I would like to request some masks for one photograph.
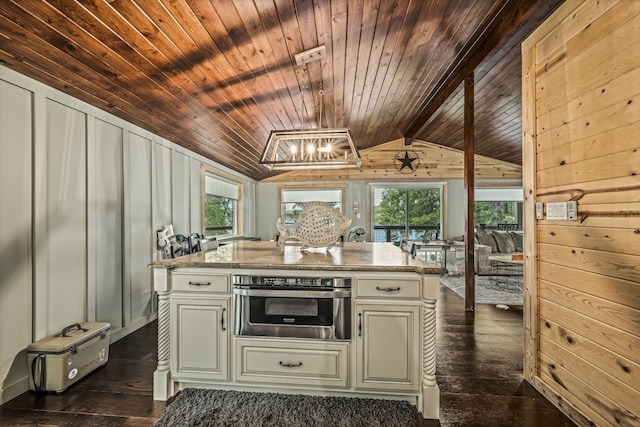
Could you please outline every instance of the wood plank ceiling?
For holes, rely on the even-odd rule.
[[[463,147],[461,78],[470,67],[476,69],[476,153],[505,161],[521,164],[520,43],[563,0],[166,0],[0,0],[0,64],[24,74],[122,118],[258,181],[273,175],[257,163],[271,130],[319,127],[350,127],[355,144],[362,150],[402,137],[422,140],[459,149]],[[297,67],[295,54],[323,45],[327,55],[321,60]]]

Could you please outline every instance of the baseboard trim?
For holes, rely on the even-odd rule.
[[[0,405],[4,404],[15,398],[29,390],[29,379],[27,375],[13,384],[9,385],[8,387],[0,388]]]
[[[129,325],[115,329],[112,327],[110,334],[110,342],[113,343],[119,340],[143,327],[156,320],[158,315],[155,313],[145,317]]]

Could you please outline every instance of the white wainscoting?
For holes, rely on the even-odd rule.
[[[32,203],[32,113],[33,109],[32,92],[0,79],[0,291],[0,403],[11,399],[28,387],[26,374],[27,364],[25,348],[31,343],[32,335]]]
[[[154,134],[4,67],[0,66],[0,316],[0,405],[28,389],[26,347],[32,342],[79,321],[109,321],[112,325],[112,343],[156,318],[157,306],[151,271],[147,266],[157,255],[154,233],[159,226],[173,222],[176,233],[188,234],[201,230],[200,164],[204,163],[230,174],[237,174]],[[256,231],[254,211],[255,201],[245,199],[245,233],[252,236]],[[238,175],[254,198],[257,183]]]

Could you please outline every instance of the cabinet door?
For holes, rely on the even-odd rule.
[[[224,381],[228,380],[229,305],[228,299],[217,299],[202,297],[177,297],[173,296],[171,302],[171,372],[173,377],[178,380],[199,379],[219,380]]]
[[[356,304],[357,375],[356,387],[362,389],[377,389],[407,391],[418,391],[420,372],[419,359],[420,339],[419,332],[420,306],[414,305]]]

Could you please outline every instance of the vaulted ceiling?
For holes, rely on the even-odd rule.
[[[461,82],[470,69],[475,71],[475,153],[516,164],[521,164],[521,77],[520,44],[563,0],[78,0],[4,0],[0,2],[0,64],[24,74],[122,118],[258,181],[274,175],[258,163],[271,130],[324,127],[350,128],[354,142],[362,150],[401,138],[416,139],[454,148],[463,149],[463,99]],[[324,58],[298,66],[294,55],[324,45]]]

